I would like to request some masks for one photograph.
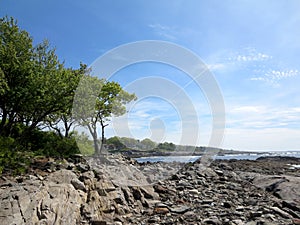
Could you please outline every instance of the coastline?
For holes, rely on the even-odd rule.
[[[0,217],[3,224],[14,224],[80,224],[84,225],[91,224],[119,225],[126,224],[213,224],[238,225],[245,224],[249,225],[260,224],[300,224],[300,168],[293,168],[289,165],[300,164],[300,158],[282,157],[268,157],[255,160],[216,160],[206,167],[198,160],[193,163],[184,164],[168,163],[138,163],[134,160],[120,155],[111,155],[106,158],[79,158],[61,162],[50,160],[37,163],[35,169],[29,174],[17,177],[0,177],[0,196],[1,202]],[[147,172],[155,181],[147,185],[126,185],[121,181],[126,181],[120,174],[126,175],[125,171],[130,172],[127,180],[128,184],[134,178],[137,182],[148,181],[143,172]],[[173,169],[174,173],[157,180],[160,176]],[[113,168],[116,173],[109,173]],[[157,173],[151,172],[154,169]]]

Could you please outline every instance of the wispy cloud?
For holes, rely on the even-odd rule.
[[[296,69],[295,70],[291,69],[281,70],[270,70],[272,69],[265,71],[261,71],[262,75],[255,77],[250,78],[250,80],[255,81],[261,81],[271,85],[274,87],[278,87],[280,86],[279,81],[285,79],[293,77],[298,76],[300,75],[300,71]]]
[[[254,53],[256,54],[244,55],[237,55],[235,59],[236,61],[241,62],[259,61],[263,61],[271,59],[272,57],[266,54],[260,53]]]
[[[227,114],[228,118],[227,123],[228,127],[232,128],[253,129],[283,128],[299,128],[300,126],[299,115],[300,111],[300,107],[289,107],[283,108],[263,106],[261,105],[246,105],[244,106],[237,106],[230,109]]]
[[[271,60],[273,57],[265,53],[260,52],[254,48],[252,47],[247,47],[249,48],[245,48],[239,52],[235,53],[230,57],[229,58],[228,57],[229,61],[242,62],[251,62],[264,61]]]
[[[289,66],[285,66],[276,58],[269,54],[260,51],[252,47],[248,47],[235,52],[229,50],[226,52],[222,52],[222,55],[218,55],[208,66],[210,70],[222,73],[245,74],[244,78],[245,80],[256,81],[264,83],[270,86],[275,88],[280,87],[283,80],[292,78],[300,75],[300,70],[296,68],[289,68]],[[228,55],[227,57],[224,55]]]
[[[160,24],[156,23],[158,24],[149,24],[148,27],[152,29],[156,34],[163,38],[173,41],[177,39],[176,36],[176,32],[175,27],[172,27]]]
[[[208,64],[207,66],[209,70],[214,71],[221,71],[225,70],[228,65],[229,64],[223,63],[216,63],[212,64]]]
[[[264,53],[261,52],[252,47],[248,47],[237,51],[227,50],[222,50],[221,53],[216,53],[209,57],[209,61],[208,65],[207,65],[210,70],[215,71],[223,72],[230,71],[235,71],[249,67],[259,67],[259,64],[267,63],[271,61],[273,58],[271,55]]]

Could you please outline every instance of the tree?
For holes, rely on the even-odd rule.
[[[65,112],[67,103],[74,93],[74,85],[79,80],[70,69],[66,69],[62,63],[60,63],[54,49],[50,48],[48,41],[43,42],[34,47],[32,43],[32,39],[26,31],[20,29],[14,19],[5,17],[0,20],[0,114],[1,118],[0,127],[0,134],[6,136],[10,136],[13,128],[17,124],[22,124],[26,125],[24,136],[42,124],[52,116]]]
[[[74,99],[73,110],[73,115],[78,121],[80,125],[87,127],[90,133],[93,138],[95,150],[95,154],[100,154],[103,149],[105,137],[105,128],[108,124],[109,121],[112,116],[119,116],[123,115],[126,111],[126,104],[136,99],[136,96],[127,92],[116,82],[103,80],[96,77],[93,77],[88,74],[86,74],[81,80],[79,85],[76,91],[76,95]],[[101,127],[101,146],[99,147],[98,139],[97,126],[99,123]]]
[[[106,140],[106,144],[111,145],[112,145],[118,150],[120,150],[126,148],[126,147],[121,141],[119,137],[114,136],[114,137],[109,138]]]
[[[125,137],[121,137],[120,139],[123,144],[128,148],[134,149],[138,149],[140,145],[140,144],[139,140],[133,138]]]
[[[89,75],[87,72],[81,79],[76,91],[74,98],[72,112],[72,117],[75,118],[76,122],[83,127],[87,127],[93,139],[94,145],[95,153],[99,153],[100,149],[98,141],[97,125],[99,121],[97,114],[97,108],[95,104],[98,98],[99,92],[104,85],[104,81],[97,78]]]
[[[157,144],[150,139],[148,138],[146,138],[141,141],[141,142],[143,149],[150,150],[154,149],[155,148]]]
[[[56,131],[58,135],[62,138],[66,137],[67,138],[71,136],[72,132],[71,133],[71,128],[75,126],[76,121],[74,117],[72,115],[72,108],[74,99],[75,91],[77,87],[80,80],[86,72],[88,67],[84,64],[80,63],[80,68],[75,70],[72,69],[68,69],[69,74],[70,72],[69,78],[71,78],[69,81],[69,85],[73,92],[65,98],[65,105],[64,109],[48,116],[45,122],[46,126]]]
[[[171,143],[167,142],[163,142],[165,143],[159,143],[157,147],[159,149],[170,151],[174,151],[176,147],[176,145],[170,142]]]
[[[102,132],[101,135],[101,147],[100,151],[103,149],[105,137],[104,132],[105,127],[109,125],[108,122],[110,118],[112,115],[116,116],[120,116],[126,113],[126,109],[125,105],[133,100],[137,100],[135,94],[130,94],[124,90],[122,88],[117,82],[113,82],[106,81],[101,89],[101,90],[96,102],[96,113],[100,123]]]
[[[14,19],[5,17],[0,19],[0,114],[1,112],[0,134],[9,136],[13,125],[15,121],[19,120],[18,115],[20,111],[22,111],[24,104],[23,98],[27,93],[28,86],[30,82],[30,77],[33,72],[33,63],[31,59],[33,58],[33,51],[32,40],[27,32],[19,29]]]

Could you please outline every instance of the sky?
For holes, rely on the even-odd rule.
[[[131,136],[138,139],[151,138],[158,142],[168,141],[178,144],[211,145],[212,132],[222,129],[212,122],[220,113],[224,114],[225,130],[218,135],[223,137],[217,147],[241,150],[300,150],[300,144],[300,30],[300,2],[296,0],[256,0],[252,1],[242,0],[207,1],[197,0],[182,1],[178,0],[146,1],[131,0],[125,1],[119,0],[109,1],[99,0],[81,1],[77,0],[53,1],[29,0],[25,1],[9,0],[0,0],[0,16],[12,16],[17,19],[19,26],[29,32],[37,44],[47,38],[67,67],[78,68],[80,62],[95,66],[101,57],[113,49],[132,43],[148,40],[162,41],[188,50],[193,54],[198,56],[208,69],[202,75],[211,81],[204,80],[202,84],[181,67],[155,61],[147,61],[134,63],[119,69],[108,78],[119,82],[127,91],[136,93],[138,100],[128,106],[128,113],[120,118],[112,118],[111,124],[107,128],[107,135]],[[175,58],[181,66],[189,65],[181,54],[170,55],[166,57]],[[128,58],[135,54],[141,57],[152,49],[140,48],[140,52],[128,52]],[[219,90],[222,96],[217,103],[212,101],[215,90]],[[214,112],[214,107],[219,108],[225,106],[224,111]],[[102,77],[103,73],[99,67],[95,75]],[[165,52],[163,46],[159,52]],[[196,70],[201,73],[201,68]]]

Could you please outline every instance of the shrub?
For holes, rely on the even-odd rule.
[[[27,169],[30,164],[30,159],[32,155],[30,152],[26,152],[20,151],[19,147],[15,140],[15,139],[8,137],[1,137],[0,135],[0,174],[7,172],[12,173],[10,174],[16,175],[21,174],[27,171]]]

